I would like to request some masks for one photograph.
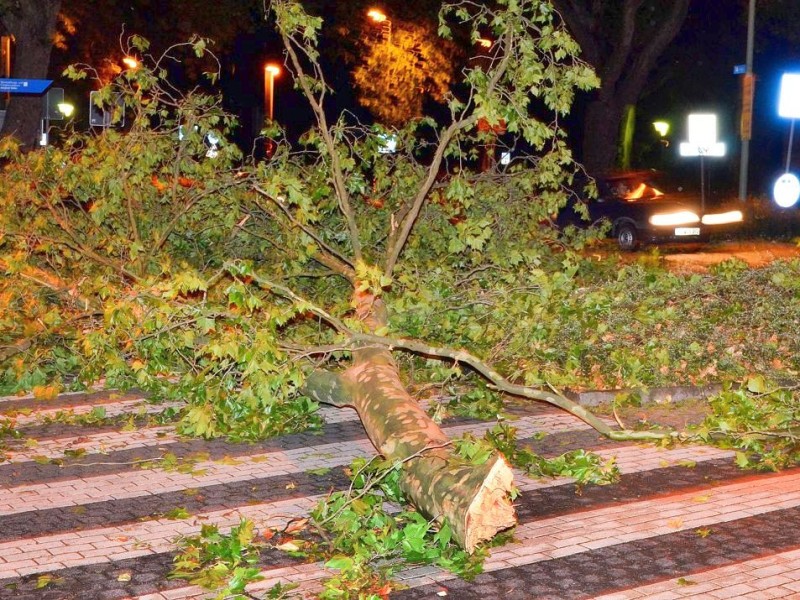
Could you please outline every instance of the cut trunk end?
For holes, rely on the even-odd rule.
[[[403,490],[417,508],[428,516],[440,521],[447,519],[453,531],[453,539],[469,553],[473,553],[480,542],[492,539],[497,533],[516,525],[515,513],[510,496],[513,486],[513,473],[502,455],[496,454],[482,465],[461,464],[454,467],[452,460],[442,460],[442,456],[424,456],[408,462],[405,468],[406,476],[400,481]]]

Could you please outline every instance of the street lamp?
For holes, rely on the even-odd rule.
[[[391,42],[392,28],[391,20],[379,9],[374,8],[367,11],[367,16],[377,24],[381,25],[383,37],[388,41]]]
[[[139,67],[140,63],[135,57],[131,56],[125,56],[122,60],[123,64],[130,69],[135,69]]]
[[[658,133],[661,138],[666,138],[669,132],[670,128],[670,124],[665,121],[654,121],[652,124],[654,129]]]
[[[61,102],[56,105],[58,110],[64,117],[68,118],[71,117],[74,112],[75,108],[73,104],[66,102]]]
[[[265,67],[265,112],[271,122],[273,120],[274,98],[274,79],[280,74],[281,70],[279,66],[273,63],[268,63]]]

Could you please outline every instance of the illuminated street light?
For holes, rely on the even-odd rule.
[[[652,124],[656,132],[663,138],[667,136],[669,132],[670,128],[670,124],[665,121],[656,121],[652,123]]]
[[[367,14],[371,19],[378,23],[382,23],[388,20],[387,16],[383,12],[378,9],[370,9]]]
[[[273,63],[268,63],[265,67],[265,112],[271,122],[273,120],[274,100],[274,79],[280,74],[281,70],[279,66]]]
[[[391,42],[392,28],[392,22],[380,9],[374,8],[367,11],[367,16],[373,21],[381,26],[383,36],[387,41]]]
[[[122,59],[122,63],[130,69],[137,69],[140,65],[139,61],[135,57],[131,56],[126,56]]]
[[[57,108],[59,112],[68,118],[72,116],[75,107],[70,103],[66,102],[62,102],[57,104]]]
[[[493,44],[492,40],[485,38],[480,38],[476,41],[477,45],[487,49],[491,48]]]

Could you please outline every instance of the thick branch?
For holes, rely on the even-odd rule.
[[[472,127],[478,121],[474,113],[469,116],[463,116],[452,123],[445,131],[438,144],[425,181],[416,194],[410,209],[404,217],[397,230],[393,231],[390,237],[384,274],[391,278],[395,266],[412,230],[423,205],[436,180],[445,153],[450,143],[459,131]],[[509,30],[505,35],[504,54],[497,67],[491,75],[486,90],[487,97],[493,94],[506,72],[513,53],[513,33]]]
[[[355,262],[361,261],[362,251],[359,230],[355,219],[355,215],[345,183],[345,176],[341,166],[335,143],[329,130],[327,120],[322,105],[316,98],[308,83],[306,75],[293,44],[293,38],[282,32],[283,42],[297,75],[295,79],[300,85],[311,106],[317,120],[321,134],[330,157],[333,182],[339,206],[342,213],[346,220],[351,240]]]
[[[663,52],[667,45],[673,40],[684,23],[690,2],[690,0],[674,0],[669,15],[662,19],[659,27],[652,36],[649,41],[637,55],[631,67],[624,78],[619,90],[624,102],[630,103],[635,101],[645,82],[647,76],[658,58]]]
[[[346,278],[351,282],[355,280],[355,273],[352,264],[348,258],[344,256],[324,241],[314,229],[296,219],[282,202],[272,196],[264,189],[257,185],[253,187],[257,192],[275,204],[292,224],[296,227],[300,229],[315,241],[320,250],[325,256],[314,258],[320,262]]]
[[[622,24],[617,42],[610,57],[601,65],[594,65],[598,70],[602,80],[603,88],[610,92],[615,87],[625,68],[631,52],[636,28],[636,14],[643,0],[626,0],[623,5]]]
[[[615,430],[584,407],[560,394],[512,383],[483,361],[466,351],[433,346],[420,341],[401,338],[392,338],[354,331],[342,321],[321,308],[299,296],[289,289],[252,273],[253,280],[286,298],[299,303],[332,327],[350,338],[346,345],[350,348],[358,348],[368,344],[386,348],[390,350],[401,349],[422,355],[452,360],[467,365],[487,380],[498,390],[513,395],[546,402],[570,413],[584,421],[603,435],[614,440],[650,440],[674,438],[678,435],[671,432]]]
[[[511,383],[491,367],[467,351],[432,346],[419,341],[400,338],[389,338],[375,335],[355,333],[353,338],[357,341],[381,345],[393,349],[403,349],[418,354],[452,360],[467,365],[491,383],[498,390],[513,395],[546,402],[562,409],[581,419],[603,435],[614,440],[628,440],[633,439],[652,440],[676,437],[671,433],[649,431],[613,430],[603,421],[582,406],[560,394],[548,392],[528,386]]]

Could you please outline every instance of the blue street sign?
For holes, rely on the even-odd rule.
[[[22,79],[0,78],[0,93],[21,94],[29,94],[38,95],[43,94],[53,84],[53,80],[37,79]]]
[[[741,75],[746,73],[747,71],[747,66],[744,64],[738,64],[733,67],[733,74],[736,75]]]

